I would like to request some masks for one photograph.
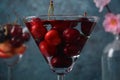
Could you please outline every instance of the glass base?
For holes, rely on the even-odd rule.
[[[71,71],[72,70],[75,63],[79,56],[78,54],[77,56],[73,56],[72,59],[72,64],[68,67],[53,67],[51,63],[51,58],[53,57],[47,57],[47,59],[46,59],[50,67],[53,72],[60,75],[65,74]]]

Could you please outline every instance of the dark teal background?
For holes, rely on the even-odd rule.
[[[65,80],[101,80],[101,56],[103,52],[104,47],[114,39],[114,37],[112,34],[105,32],[103,27],[102,24],[104,17],[107,11],[105,7],[104,11],[101,13],[99,13],[98,10],[93,2],[93,0],[54,0],[55,12],[55,14],[82,14],[86,11],[88,14],[89,15],[99,16],[100,18],[100,19],[92,34],[91,38],[88,41],[83,50],[79,59],[78,59],[76,64],[73,69],[70,73],[66,75]],[[21,61],[16,65],[15,65],[13,73],[14,77],[14,80],[57,80],[56,77],[56,76],[49,68],[47,64],[44,59],[40,53],[33,40],[31,40],[28,44],[28,49],[24,55]],[[0,24],[4,24],[7,22],[13,22],[15,19],[15,15],[13,11],[15,11],[19,16],[20,17],[34,15],[48,14],[47,13],[49,2],[49,0],[0,0]],[[0,80],[7,80],[7,67],[0,58]],[[113,13],[120,13],[120,0],[112,0],[109,5]],[[8,16],[8,14],[10,16],[10,20]]]

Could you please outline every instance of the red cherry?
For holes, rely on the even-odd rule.
[[[88,37],[85,36],[81,34],[78,38],[76,42],[74,44],[79,47],[79,48],[81,51],[84,46],[88,38]]]
[[[74,55],[79,55],[80,52],[79,47],[78,47],[75,45],[74,45],[69,44],[65,46],[64,49],[64,54],[68,56],[69,57],[76,56]]]
[[[71,66],[72,64],[72,58],[64,56],[54,56],[51,60],[51,65],[56,68],[67,68]]]
[[[75,42],[78,37],[80,36],[80,33],[77,29],[70,28],[66,29],[63,33],[63,37],[65,41],[65,42],[70,43],[71,43]]]
[[[10,42],[13,47],[17,47],[21,46],[24,42],[24,39],[23,41],[20,35],[19,39],[18,37],[12,37],[10,40]]]
[[[46,33],[45,38],[45,39],[48,44],[56,46],[57,45],[61,43],[61,39],[57,31],[55,30],[50,30]]]
[[[20,25],[13,25],[10,33],[12,37],[22,36],[21,35],[22,33],[22,29]]]
[[[26,21],[25,23],[28,29],[31,31],[33,26],[42,26],[42,24],[41,19],[36,17],[37,18],[32,18],[31,21]]]
[[[70,26],[66,25],[68,24],[64,22],[66,21],[60,20],[53,20],[55,21],[51,21],[51,23],[53,27],[53,29],[58,30],[56,31],[62,32],[67,28]]]
[[[62,32],[66,29],[71,27],[75,27],[77,24],[78,23],[74,21],[64,20],[54,20],[52,21],[51,22],[51,23],[53,27],[53,29],[58,30],[56,31]]]
[[[42,24],[41,21],[41,19],[37,17],[36,18],[32,18],[31,23],[32,27],[34,25],[38,25],[38,26]]]
[[[47,31],[47,30],[44,26],[40,25],[39,26],[35,25],[33,27],[32,25],[31,32],[32,34],[35,39],[42,39],[46,33]]]
[[[22,38],[24,41],[28,41],[30,38],[30,34],[28,32],[24,32],[22,35]]]
[[[81,27],[81,31],[85,34],[83,35],[89,36],[95,25],[95,22],[92,22],[85,18],[83,20],[82,18]]]
[[[52,46],[48,44],[47,43],[46,41],[42,41],[41,43],[40,41],[39,48],[41,52],[45,57],[48,56],[52,56],[56,54],[56,50],[57,50],[55,46]]]

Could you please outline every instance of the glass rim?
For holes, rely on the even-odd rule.
[[[62,17],[67,18],[72,17],[76,18],[74,17],[84,18],[93,19],[97,22],[99,19],[99,17],[97,16],[89,16],[77,15],[39,15],[37,16],[26,16],[25,19],[28,19],[37,17],[41,18],[39,17],[43,18],[41,17],[51,17],[49,18],[56,17]]]

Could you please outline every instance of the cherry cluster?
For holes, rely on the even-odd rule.
[[[25,49],[26,51],[26,46],[23,44],[26,42],[30,39],[30,36],[28,32],[23,32],[23,30],[21,26],[22,25],[16,24],[6,24],[0,27],[0,57],[5,58],[9,58],[16,54],[20,53],[20,54],[24,53]]]
[[[26,22],[26,25],[30,31],[37,44],[38,45],[41,52],[45,58],[50,57],[52,57],[50,63],[53,67],[60,68],[64,68],[69,67],[71,66],[73,61],[72,58],[74,56],[78,56],[81,51],[83,47],[89,36],[92,29],[92,25],[95,23],[90,21],[86,18],[82,18],[78,20],[41,20],[40,18],[36,17],[37,18],[32,18],[31,21]],[[79,24],[81,21],[81,28],[78,29],[76,26],[78,26],[78,22]]]

